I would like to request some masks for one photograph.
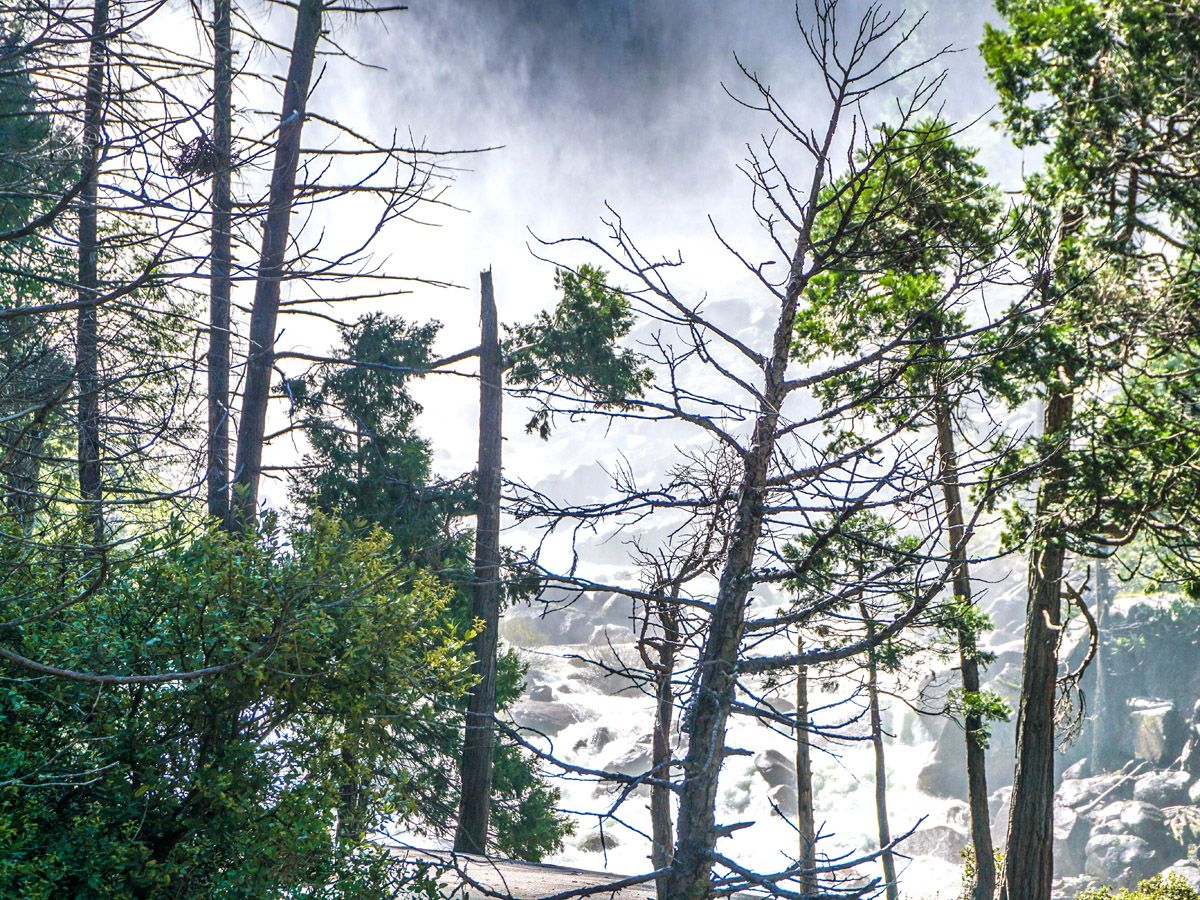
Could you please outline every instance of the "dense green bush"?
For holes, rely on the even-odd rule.
[[[172,526],[157,542],[141,542],[110,563],[103,586],[84,601],[47,614],[83,576],[49,559],[6,559],[0,567],[7,597],[20,599],[27,620],[9,644],[26,656],[86,672],[178,672],[243,661],[217,676],[160,684],[104,685],[37,675],[17,666],[0,666],[0,895],[27,897],[162,897],[377,896],[391,893],[405,876],[364,838],[387,823],[432,827],[449,821],[453,793],[447,761],[458,735],[457,701],[470,683],[463,633],[446,622],[451,589],[395,558],[382,531],[358,536],[337,520],[319,515],[287,535],[269,525],[247,538],[211,531],[189,536]]]
[[[1115,892],[1108,886],[1083,891],[1077,895],[1077,900],[1199,900],[1200,892],[1193,888],[1179,875],[1172,874],[1165,877],[1155,876],[1139,883],[1134,890],[1123,888]]]

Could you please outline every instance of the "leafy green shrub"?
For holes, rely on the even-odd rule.
[[[1123,888],[1115,892],[1108,886],[1086,890],[1077,895],[1077,900],[1200,900],[1200,892],[1190,886],[1180,875],[1172,874],[1165,877],[1155,876],[1139,883],[1134,890]]]
[[[452,590],[392,555],[390,538],[380,531],[357,535],[337,519],[316,515],[299,530],[284,534],[268,522],[259,533],[237,537],[213,530],[190,536],[175,525],[158,542],[141,542],[111,561],[104,585],[83,602],[57,610],[66,586],[83,580],[49,559],[0,560],[6,596],[25,605],[26,623],[9,635],[9,645],[25,656],[86,672],[141,673],[190,670],[242,661],[218,676],[159,684],[100,685],[35,675],[17,666],[0,665],[0,895],[28,897],[390,897],[412,878],[366,838],[390,822],[437,830],[453,818],[450,756],[459,740],[458,702],[470,682],[464,634],[444,616]]]

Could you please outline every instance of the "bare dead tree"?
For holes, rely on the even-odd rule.
[[[792,351],[795,326],[820,275],[852,265],[874,223],[887,216],[898,194],[865,192],[858,176],[882,167],[912,133],[940,84],[941,76],[920,80],[893,124],[876,132],[861,129],[860,110],[865,99],[933,60],[900,66],[894,54],[913,34],[894,16],[872,8],[842,44],[834,3],[817,3],[811,21],[797,18],[828,95],[829,116],[817,132],[798,123],[766,81],[744,68],[754,98],[744,104],[764,115],[810,162],[804,182],[789,176],[782,142],[766,138],[744,168],[754,190],[755,210],[785,275],[774,281],[755,257],[725,244],[762,288],[772,330],[752,338],[737,336],[673,291],[668,275],[682,260],[652,257],[640,248],[618,216],[609,221],[609,242],[580,239],[634,286],[625,292],[660,329],[644,342],[661,375],[636,412],[607,413],[575,405],[573,413],[697,428],[737,459],[738,478],[724,490],[689,497],[677,477],[646,487],[629,472],[617,475],[618,500],[566,507],[526,489],[516,504],[519,517],[540,520],[546,529],[637,528],[652,516],[710,515],[723,506],[731,511],[712,592],[686,600],[704,619],[701,647],[690,665],[684,729],[689,743],[670,785],[680,802],[670,869],[655,868],[663,896],[699,899],[749,886],[776,896],[801,896],[794,885],[818,878],[835,891],[845,860],[814,867],[810,858],[770,873],[755,873],[715,851],[717,841],[738,827],[717,822],[717,781],[726,757],[743,752],[726,744],[729,717],[743,713],[737,695],[757,677],[802,666],[854,659],[918,624],[951,577],[952,565],[936,548],[945,533],[930,435],[910,426],[927,411],[913,408],[902,420],[851,440],[830,440],[827,431],[873,399],[863,396],[813,412],[810,398],[847,373],[871,371],[880,385],[896,385],[913,364],[910,352],[927,340],[910,329],[836,359],[825,367],[799,371]],[[853,517],[868,512],[904,522],[917,532],[902,564],[882,558],[845,584],[834,585],[800,609],[773,615],[749,615],[750,594],[780,581],[809,579],[817,560]],[[785,652],[763,652],[787,629],[823,621],[865,591],[890,612],[872,611],[874,628],[798,651],[794,635]],[[557,575],[563,584],[640,594],[632,588],[591,581],[577,572],[578,560]],[[802,558],[784,560],[779,545],[798,535],[806,538]],[[662,591],[644,591],[647,602],[662,602]],[[654,787],[662,766],[641,781]],[[889,853],[895,841],[886,840],[875,857]],[[792,732],[799,726],[795,716],[783,717]]]

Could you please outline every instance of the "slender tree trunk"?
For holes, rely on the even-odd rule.
[[[80,191],[78,223],[78,298],[80,305],[77,313],[76,360],[79,397],[78,463],[80,496],[92,528],[92,540],[97,547],[104,544],[103,484],[102,479],[98,325],[99,313],[97,302],[99,296],[98,265],[98,173],[103,134],[102,128],[107,77],[109,0],[96,0],[93,13],[85,94],[81,172],[84,183]]]
[[[213,40],[214,46],[214,83],[212,136],[215,164],[212,180],[212,215],[210,241],[210,315],[208,362],[208,422],[207,499],[209,516],[229,524],[229,472],[231,333],[230,305],[231,267],[232,60],[231,0],[214,0]]]
[[[1059,444],[1049,457],[1037,500],[1035,530],[1030,561],[1022,688],[1017,726],[1017,754],[1005,856],[1004,877],[998,896],[1003,900],[1050,900],[1053,877],[1054,730],[1055,697],[1058,672],[1057,649],[1061,624],[1061,584],[1065,569],[1066,546],[1061,507],[1066,497],[1066,470],[1064,456],[1073,417],[1074,397],[1068,372],[1063,374],[1064,383],[1051,389],[1044,415],[1044,437]]]
[[[697,665],[698,675],[687,725],[689,744],[682,770],[676,846],[667,896],[675,900],[705,900],[712,895],[712,853],[722,832],[716,823],[716,802],[719,774],[725,755],[726,728],[737,683],[737,666],[755,555],[762,531],[767,477],[777,438],[778,415],[786,395],[784,381],[798,298],[803,286],[799,275],[804,245],[799,246],[792,267],[793,273],[778,320],[755,427],[738,490],[738,498],[729,544],[706,637]]]
[[[663,634],[658,653],[658,667],[655,674],[655,691],[656,705],[654,729],[652,740],[652,766],[656,779],[665,783],[651,784],[652,865],[655,870],[663,869],[671,864],[673,856],[673,827],[671,803],[672,792],[665,782],[669,782],[671,778],[670,760],[672,755],[671,739],[675,708],[673,684],[676,657],[680,639],[679,612],[674,602],[679,597],[679,584],[674,584],[671,593],[671,602],[660,607],[659,616]],[[657,878],[657,893],[660,900],[668,899],[669,873]]]
[[[779,417],[788,393],[786,378],[799,299],[808,281],[804,273],[817,206],[810,202],[800,228],[774,332],[771,351],[763,366],[764,380],[753,432],[743,462],[730,536],[706,638],[697,661],[697,675],[686,727],[689,737],[688,751],[683,764],[676,841],[668,894],[672,900],[706,900],[713,895],[712,870],[714,846],[723,831],[716,825],[716,798],[720,771],[725,755],[726,728],[737,686],[737,669],[755,557],[763,527],[768,475],[777,442]],[[810,196],[816,198],[826,176],[825,162],[839,125],[844,94],[837,95],[811,182]]]
[[[458,825],[454,845],[456,852],[486,853],[490,807],[496,698],[497,633],[500,615],[500,502],[502,471],[502,430],[503,364],[491,270],[481,273],[480,399],[478,469],[478,517],[476,535],[473,616],[483,624],[473,641],[474,658],[473,671],[477,680],[469,695],[461,765],[461,795]]]
[[[237,527],[245,527],[255,521],[267,412],[273,370],[276,326],[300,149],[300,144],[317,45],[321,31],[324,0],[298,0],[296,26],[276,141],[275,155],[250,322],[249,349],[238,434],[234,478],[235,493],[233,513]]]
[[[874,758],[877,825],[887,900],[899,900],[894,853],[888,846],[891,842],[890,827],[887,806],[887,779],[883,729],[879,699],[877,661],[875,648],[868,650],[868,695],[871,735]],[[860,604],[861,613],[867,626],[867,635],[870,639],[875,631],[874,622],[864,604]]]
[[[809,724],[809,711],[807,666],[797,666],[796,701],[795,719],[796,723],[796,744],[795,751],[797,802],[798,861],[803,870],[799,879],[800,893],[817,893],[819,889],[818,879],[814,871],[816,866],[816,834]],[[804,649],[802,636],[797,636],[797,653],[802,654]]]
[[[1091,771],[1094,776],[1109,770],[1109,758],[1112,754],[1111,748],[1114,743],[1108,727],[1108,706],[1109,702],[1105,656],[1104,632],[1111,595],[1110,577],[1107,563],[1101,559],[1096,561],[1096,606],[1097,644],[1095,661],[1096,681],[1092,701],[1095,710],[1092,725]]]
[[[985,752],[982,740],[983,722],[978,712],[967,711],[964,721],[969,810],[972,844],[975,860],[976,880],[972,895],[975,900],[991,900],[995,890],[995,861],[990,828]],[[937,438],[949,545],[955,556],[953,588],[956,601],[965,604],[973,603],[973,591],[964,539],[965,526],[950,405],[943,388],[939,386],[935,408]],[[966,695],[979,694],[981,678],[975,635],[960,627],[957,634],[963,690]]]

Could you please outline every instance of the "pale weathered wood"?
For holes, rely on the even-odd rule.
[[[562,866],[532,863],[442,851],[411,848],[396,848],[396,855],[414,862],[430,862],[445,866],[447,870],[443,878],[448,897],[479,900],[494,894],[509,900],[537,900],[583,889],[603,887],[628,878],[624,875],[591,871]],[[655,886],[652,880],[643,885],[583,895],[598,900],[656,900]]]

